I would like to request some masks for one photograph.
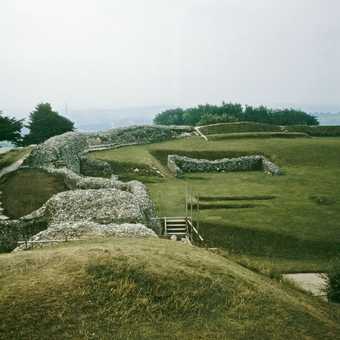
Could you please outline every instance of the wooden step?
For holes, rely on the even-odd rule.
[[[167,228],[167,230],[166,228],[167,232],[172,231],[174,232],[179,231],[185,231],[186,233],[187,229],[188,228]]]
[[[186,228],[186,224],[181,224],[175,223],[177,224],[173,223],[174,224],[167,223],[167,227],[182,227]]]
[[[184,220],[170,220],[172,221],[167,220],[166,222],[167,224],[171,224],[176,223],[174,224],[178,223],[184,224],[188,223]]]
[[[187,235],[187,233],[185,232],[168,232],[167,235]]]
[[[184,219],[168,219],[165,221],[170,222],[186,222],[186,220]]]

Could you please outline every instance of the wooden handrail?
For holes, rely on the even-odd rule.
[[[203,242],[204,240],[202,236],[201,236],[196,228],[193,224],[191,220],[192,219],[187,218],[187,223],[191,226],[192,230],[196,233],[200,240],[201,241]]]

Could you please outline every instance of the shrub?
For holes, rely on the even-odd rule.
[[[167,110],[156,115],[154,119],[154,123],[168,125],[195,125],[210,124],[222,122],[241,121],[250,121],[262,123],[281,125],[291,125],[295,124],[312,125],[317,125],[319,124],[316,118],[300,110],[292,109],[273,109],[263,106],[254,107],[252,106],[243,106],[237,103],[227,103],[223,102],[221,106],[208,104],[184,109],[180,108],[169,110]]]

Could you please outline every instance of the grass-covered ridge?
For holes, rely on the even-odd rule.
[[[240,133],[225,133],[219,134],[209,135],[209,140],[216,140],[237,139],[242,139],[267,138],[303,138],[310,137],[308,134],[299,132],[242,132]]]
[[[133,162],[144,166],[157,167],[165,177],[148,176],[143,177],[132,171],[125,176],[145,181],[161,216],[176,216],[185,213],[185,193],[186,187],[192,188],[195,193],[201,196],[216,197],[215,201],[207,202],[200,218],[201,232],[209,246],[219,248],[228,256],[246,265],[266,273],[273,271],[286,272],[327,270],[331,260],[338,256],[340,244],[340,211],[339,207],[340,197],[339,180],[340,158],[340,138],[253,139],[206,141],[198,137],[191,138],[149,145],[129,147],[93,153],[91,157],[118,162]],[[165,167],[168,154],[175,154],[211,159],[250,154],[263,154],[280,166],[284,170],[285,176],[274,177],[258,172],[230,173],[207,173],[187,174],[181,179],[174,178]],[[229,197],[250,198],[231,201],[219,201],[222,196]],[[252,199],[252,196],[275,196],[275,199],[261,200]],[[233,205],[241,208],[229,209]]]
[[[277,137],[302,137],[303,135],[319,137],[331,137],[340,136],[340,126],[325,126],[291,125],[283,126],[279,125],[251,122],[236,122],[232,123],[223,123],[208,125],[200,127],[201,132],[206,135],[216,135],[222,134],[226,135],[221,139],[234,138],[238,136],[233,134],[239,134],[241,138],[245,136],[244,134],[248,134],[248,138],[275,137],[275,133],[277,133]],[[230,134],[229,137],[227,135]]]
[[[47,337],[53,339],[210,339],[299,339],[303,338],[324,339],[334,339],[340,336],[340,328],[337,322],[339,311],[333,306],[303,294],[287,286],[254,273],[224,258],[202,249],[164,240],[115,240],[75,243],[46,249],[14,254],[0,255],[0,336],[5,339],[43,339]]]

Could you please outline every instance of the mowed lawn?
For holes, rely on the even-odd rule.
[[[120,164],[117,168],[117,172],[124,180],[136,178],[145,182],[157,207],[160,216],[184,215],[185,211],[185,192],[188,188],[200,196],[208,196],[212,199],[202,203],[208,207],[213,204],[219,208],[205,209],[200,212],[200,227],[207,246],[220,248],[223,254],[249,267],[265,273],[311,271],[325,271],[340,253],[340,138],[252,139],[205,141],[198,137],[167,142],[92,153],[90,157],[111,161],[114,166]],[[249,154],[264,154],[281,167],[286,174],[278,177],[267,175],[261,172],[203,173],[187,174],[181,179],[174,178],[167,170],[165,166],[167,155],[174,153],[184,154],[198,158],[218,158]],[[164,177],[146,176],[144,171],[139,171],[138,167],[159,168]],[[218,196],[256,196],[251,200],[230,201],[221,200]],[[255,199],[264,195],[276,196],[268,200]],[[239,206],[247,205],[252,207],[244,208]]]

